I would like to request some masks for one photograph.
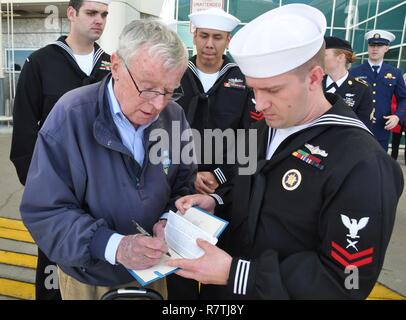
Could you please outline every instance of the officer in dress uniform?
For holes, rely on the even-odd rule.
[[[336,37],[325,37],[326,48],[325,63],[325,70],[326,74],[323,80],[323,88],[325,92],[334,93],[343,98],[345,103],[351,108],[362,122],[369,128],[371,127],[373,105],[372,100],[372,93],[367,82],[357,77],[353,78],[349,77],[348,69],[352,62],[354,62],[356,58],[349,42]]]
[[[384,56],[389,49],[390,42],[395,41],[395,36],[390,32],[382,30],[371,30],[365,34],[365,38],[368,42],[368,53],[369,59],[361,65],[350,69],[350,76],[361,78],[369,83],[372,90],[375,113],[374,117],[376,120],[372,127],[372,131],[376,138],[385,150],[387,150],[391,130],[399,123],[402,125],[406,110],[406,89],[401,70],[383,62]],[[391,108],[392,95],[395,95],[398,103],[396,112],[392,115]]]
[[[314,7],[302,4],[289,4],[267,12],[249,23],[236,33],[230,43],[230,53],[245,74],[247,83],[254,90],[257,110],[264,114],[265,121],[260,121],[251,126],[258,129],[257,151],[257,171],[252,175],[236,175],[228,191],[222,185],[217,192],[225,202],[233,206],[222,216],[230,222],[216,247],[203,239],[196,242],[205,253],[198,259],[174,259],[167,264],[181,268],[177,274],[203,282],[201,296],[205,299],[365,299],[373,288],[381,270],[395,220],[396,208],[403,189],[403,176],[400,167],[382,148],[366,127],[337,95],[323,92],[324,36],[327,26],[325,16]],[[183,197],[177,200],[176,205],[182,212],[193,204],[216,213],[215,198],[200,194]]]

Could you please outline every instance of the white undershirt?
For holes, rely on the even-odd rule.
[[[347,71],[346,73],[343,77],[336,81],[335,82],[338,87],[340,87],[342,85],[349,75],[349,74]],[[334,82],[332,78],[328,75],[326,81],[326,87],[327,87],[332,83]],[[337,88],[331,87],[327,92],[331,93],[335,93],[336,89]]]
[[[209,74],[207,73],[202,72],[200,69],[197,69],[198,75],[201,82],[203,86],[205,92],[208,92],[217,80],[219,72]]]
[[[307,124],[280,129],[276,129],[276,131],[273,137],[271,137],[272,130],[273,129],[269,128],[268,141],[268,146],[267,151],[266,160],[270,160],[276,150],[283,141],[291,135],[308,127],[312,124],[308,123]]]
[[[377,71],[378,75],[380,71],[383,63],[383,60],[382,60],[378,63],[374,63],[370,60],[368,58],[368,62],[371,68],[371,70],[373,70],[372,66],[379,66],[378,70]]]
[[[85,74],[89,76],[91,74],[93,67],[93,63],[94,49],[91,53],[84,55],[80,55],[74,54],[76,61],[80,68]]]

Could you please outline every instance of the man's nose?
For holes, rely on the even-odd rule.
[[[100,14],[97,14],[95,17],[95,23],[100,24],[102,24],[104,19],[103,18]]]
[[[255,102],[255,107],[256,111],[261,112],[268,108],[271,104],[269,100],[269,98],[265,98],[263,94],[256,92],[255,95],[255,99],[253,99],[254,104]]]
[[[157,96],[149,101],[149,102],[154,108],[156,110],[159,112],[163,110],[164,108],[168,103],[168,99],[163,95],[159,95]]]
[[[213,40],[210,36],[207,40],[206,45],[206,47],[213,48]]]

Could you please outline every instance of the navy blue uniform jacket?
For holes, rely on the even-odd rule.
[[[383,63],[380,72],[376,78],[367,60],[363,64],[350,69],[350,77],[358,77],[368,82],[372,90],[375,113],[376,123],[372,125],[372,131],[377,140],[387,141],[390,135],[390,131],[384,129],[386,120],[382,117],[392,114],[391,108],[392,96],[395,95],[397,102],[397,109],[395,113],[399,118],[402,124],[406,115],[406,89],[405,84],[401,70],[394,67],[386,63]]]

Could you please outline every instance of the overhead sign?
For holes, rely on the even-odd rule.
[[[224,0],[190,0],[190,13],[192,13],[205,10],[212,8],[217,8],[224,9]],[[193,33],[194,29],[191,23],[190,24],[190,31]]]

